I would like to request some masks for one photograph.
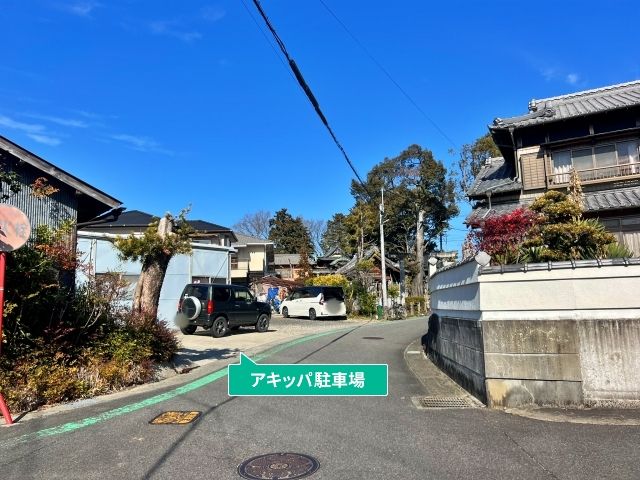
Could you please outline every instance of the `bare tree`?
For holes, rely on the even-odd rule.
[[[322,244],[322,240],[327,227],[326,221],[322,220],[303,219],[304,224],[309,232],[311,239],[313,243],[315,254],[319,256],[323,253]]]
[[[233,225],[233,230],[239,233],[253,237],[263,239],[268,239],[270,227],[269,221],[272,217],[271,211],[261,210],[254,213],[245,214],[237,223]]]

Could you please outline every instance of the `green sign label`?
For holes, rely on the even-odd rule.
[[[388,364],[257,364],[248,357],[240,353],[240,364],[232,364],[228,366],[228,395],[233,396],[386,396],[388,392]]]

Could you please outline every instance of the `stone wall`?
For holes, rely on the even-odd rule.
[[[520,266],[514,266],[509,269],[480,268],[474,261],[437,273],[430,282],[432,314],[424,344],[430,357],[464,387],[492,407],[510,407],[530,404],[549,405],[603,405],[640,402],[640,316],[640,281],[640,261],[628,263],[605,261],[599,263],[583,262]]]
[[[428,354],[432,360],[444,370],[462,386],[484,401],[486,396],[485,387],[485,369],[483,351],[482,329],[480,323],[475,320],[448,318],[440,318],[435,314],[430,317],[428,332],[424,339]]]

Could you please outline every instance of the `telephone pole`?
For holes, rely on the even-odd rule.
[[[384,230],[384,188],[381,188],[381,202],[379,206],[380,230],[380,240],[381,246],[380,250],[381,254],[381,281],[382,301],[383,311],[386,307],[387,299],[386,272],[386,262],[385,251]]]

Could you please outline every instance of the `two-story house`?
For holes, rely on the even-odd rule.
[[[511,118],[496,118],[489,130],[503,157],[489,159],[466,194],[475,204],[465,223],[471,226],[479,226],[485,218],[509,212],[521,205],[531,203],[537,196],[550,189],[566,190],[569,184],[571,168],[576,169],[582,182],[585,217],[596,217],[623,243],[639,256],[640,249],[640,80],[626,83],[549,98],[529,101],[529,113]]]
[[[272,271],[274,259],[274,245],[273,241],[252,237],[236,232],[237,241],[233,242],[232,247],[237,251],[231,255],[231,278],[233,283],[238,284],[245,284],[249,285],[252,281],[263,277]]]

